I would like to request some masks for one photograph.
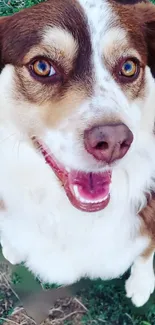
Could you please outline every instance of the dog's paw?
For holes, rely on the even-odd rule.
[[[155,276],[153,270],[154,269],[146,269],[142,267],[141,269],[136,267],[136,265],[133,265],[129,279],[127,280],[125,285],[126,291],[126,296],[131,299],[133,303],[136,307],[140,307],[144,305],[148,300],[150,296],[153,292],[155,287]]]
[[[2,251],[4,258],[10,262],[10,263],[14,265],[19,264],[22,262],[22,258],[21,257],[17,252],[17,251],[12,248],[10,244],[9,246],[7,242],[6,244],[6,241],[1,240]]]

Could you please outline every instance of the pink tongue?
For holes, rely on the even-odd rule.
[[[109,188],[111,180],[111,174],[110,172],[98,173],[88,173],[72,171],[69,175],[69,184],[71,188],[73,188],[75,184],[77,186],[79,195],[83,198],[87,200],[101,200],[107,197],[109,193]]]

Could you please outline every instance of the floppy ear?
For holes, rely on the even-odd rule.
[[[9,34],[9,30],[8,27],[10,22],[10,18],[11,18],[16,15],[14,14],[15,15],[7,16],[1,16],[0,19],[0,74],[4,66],[4,43],[8,43],[9,45],[9,42],[7,42]],[[8,33],[7,31],[8,28]]]
[[[147,33],[146,33],[148,48],[148,64],[150,67],[153,75],[155,78],[155,6],[153,6],[152,9],[151,15],[150,19],[147,24]]]
[[[2,55],[3,41],[3,33],[4,35],[3,31],[5,27],[4,26],[7,19],[8,21],[8,17],[7,17],[3,16],[5,17],[0,17],[0,74],[3,68]]]
[[[152,4],[148,2],[146,3],[142,3],[138,5],[141,15],[142,19],[143,19],[142,24],[144,24],[142,28],[144,28],[144,33],[146,41],[147,46],[148,60],[148,65],[150,68],[153,76],[155,77],[155,5]]]
[[[126,5],[131,5],[136,4],[142,2],[146,2],[146,0],[114,0],[117,2],[123,5],[128,4]]]

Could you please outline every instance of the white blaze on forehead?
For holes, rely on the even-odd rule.
[[[104,79],[106,79],[109,74],[105,67],[103,66],[102,57],[100,49],[106,34],[112,27],[112,25],[118,18],[117,16],[108,2],[109,1],[103,0],[79,0],[80,3],[84,10],[88,20],[88,23],[90,31],[90,35],[92,46],[93,51],[92,58],[92,63],[94,67],[94,79],[96,83],[97,88],[99,84],[104,85]]]
[[[95,33],[95,39],[93,37],[93,40],[97,39],[99,40],[100,36],[101,36],[100,33],[105,31],[108,27],[108,25],[114,21],[116,17],[115,18],[115,13],[113,12],[111,7],[107,1],[105,0],[79,0],[80,3],[83,8],[88,20],[88,23],[91,31],[92,37]]]

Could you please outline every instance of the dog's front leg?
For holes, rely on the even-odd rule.
[[[2,247],[2,251],[3,255],[11,264],[15,265],[16,264],[21,264],[19,263],[23,262],[23,255],[22,258],[18,251],[17,250],[13,248],[11,244],[6,238],[3,231],[3,221],[7,218],[6,213],[6,207],[4,202],[1,198],[0,203],[0,246]]]
[[[132,299],[133,304],[137,307],[140,307],[146,303],[153,292],[155,287],[155,276],[153,267],[154,251],[147,256],[143,255],[144,256],[139,256],[135,261],[131,269],[131,274],[125,285],[127,297]]]
[[[12,264],[14,265],[18,264],[22,264],[20,263],[24,262],[23,256],[21,256],[21,254],[14,248],[12,246],[5,237],[1,236],[1,243],[3,256]]]
[[[148,198],[147,205],[140,211],[139,216],[142,222],[141,225],[141,235],[150,238],[150,244],[143,253],[143,254],[136,259],[131,269],[131,274],[129,278],[126,282],[126,287],[127,297],[131,298],[133,303],[138,307],[139,307],[145,304],[154,290],[155,286],[155,276],[154,271],[153,264],[155,249],[155,193],[152,193]]]

